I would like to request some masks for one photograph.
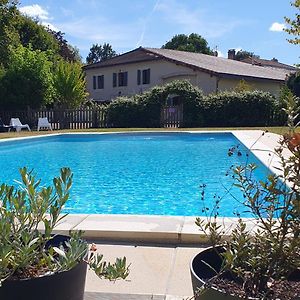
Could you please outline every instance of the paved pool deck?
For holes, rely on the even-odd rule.
[[[98,251],[104,255],[104,257],[113,261],[117,257],[121,257],[125,256],[128,262],[131,263],[130,269],[130,273],[127,280],[121,280],[114,282],[99,279],[92,271],[88,271],[86,283],[85,300],[116,299],[124,300],[131,299],[153,299],[157,300],[168,299],[186,299],[191,297],[193,293],[190,277],[189,265],[191,258],[199,252],[199,246],[191,247],[185,247],[165,245],[159,245],[151,244],[147,245],[139,244],[101,244],[97,243]]]

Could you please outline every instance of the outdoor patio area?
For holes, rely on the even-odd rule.
[[[192,296],[192,287],[189,268],[189,263],[193,256],[201,250],[200,248],[195,246],[189,247],[161,245],[137,245],[133,244],[129,245],[111,244],[97,244],[98,251],[104,254],[105,258],[113,260],[117,257],[121,257],[126,256],[128,263],[131,263],[129,279],[112,282],[105,280],[100,280],[92,271],[88,271],[85,293],[85,300],[90,300],[107,299],[111,300],[116,299],[126,300],[133,299],[152,299],[156,300],[167,299],[186,299]]]

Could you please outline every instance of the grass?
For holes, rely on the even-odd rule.
[[[233,128],[227,128],[109,128],[77,129],[67,130],[45,131],[39,131],[41,132],[34,131],[30,132],[26,131],[16,132],[8,132],[0,133],[0,139],[9,138],[23,137],[30,136],[35,136],[48,134],[59,133],[66,133],[70,132],[74,133],[79,132],[117,132],[140,131],[197,131],[220,131],[243,130],[260,130],[267,131],[281,135],[288,132],[288,127],[240,127]],[[300,128],[297,128],[297,132],[300,132]]]

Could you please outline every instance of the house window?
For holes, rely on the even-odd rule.
[[[117,85],[117,73],[113,73],[113,87],[116,87]]]
[[[142,70],[137,70],[137,85],[146,84],[150,84],[150,67],[149,69],[145,69],[141,71]]]
[[[128,80],[128,72],[119,72],[118,75],[118,86],[127,86]]]
[[[99,89],[104,89],[104,75],[101,75],[97,77],[98,90]]]
[[[143,84],[150,84],[150,68],[148,69],[146,69],[142,71],[142,80]]]
[[[137,85],[141,85],[141,70],[137,70]]]
[[[96,82],[97,84],[97,77],[95,76],[93,76],[93,89],[96,89],[97,87]]]

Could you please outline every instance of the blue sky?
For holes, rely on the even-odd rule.
[[[299,46],[292,45],[287,42],[288,35],[282,31],[284,24],[284,16],[294,17],[296,8],[291,7],[289,0],[253,0],[249,1],[233,0],[116,0],[32,0],[21,0],[20,8],[23,13],[39,18],[40,22],[63,32],[68,42],[79,48],[84,61],[93,43],[102,44],[106,42],[111,44],[119,54],[133,49],[139,46],[152,47],[160,47],[173,36],[180,33],[188,34],[194,32],[204,36],[211,48],[217,47],[220,56],[227,56],[227,50],[233,48],[251,51],[267,59],[276,58],[283,63],[294,64],[300,62],[300,55]]]

